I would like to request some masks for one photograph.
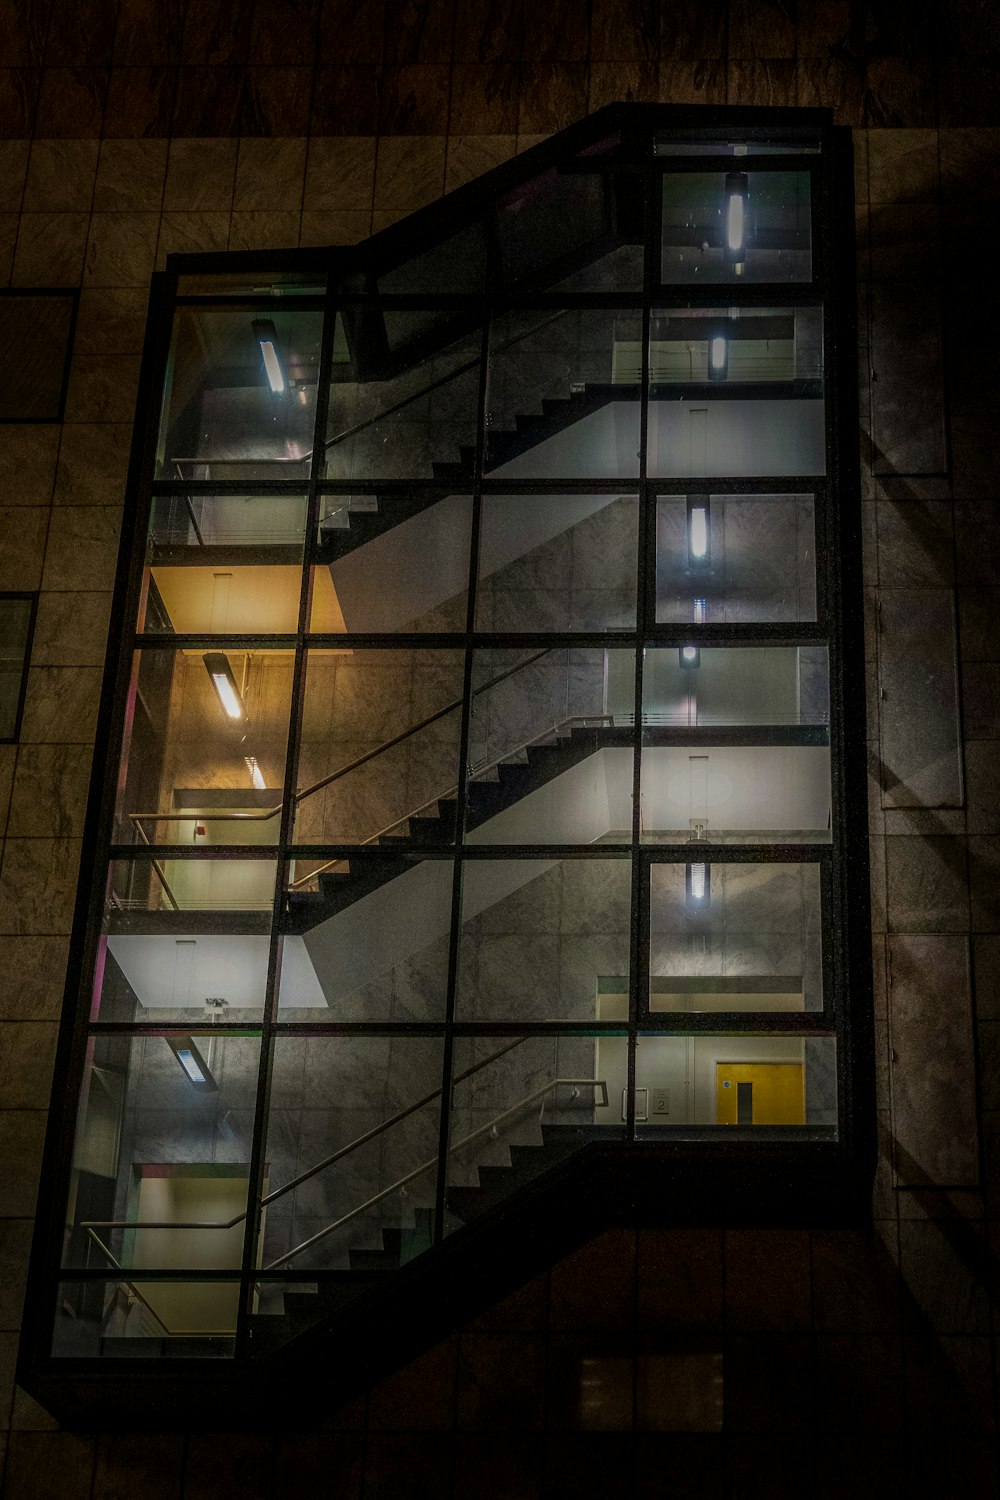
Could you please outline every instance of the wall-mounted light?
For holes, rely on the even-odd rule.
[[[240,691],[226,655],[220,652],[208,652],[203,655],[203,660],[223,709],[228,718],[239,722],[247,717]]]
[[[707,496],[687,496],[687,536],[689,565],[697,566],[707,564],[710,554],[709,501]]]
[[[277,333],[273,321],[269,319],[254,319],[252,325],[254,335],[258,342],[267,379],[272,393],[281,395],[286,389],[286,380],[278,348]]]
[[[244,759],[251,778],[251,783],[254,789],[262,791],[266,789],[266,782],[255,756],[246,756]]]
[[[747,236],[748,178],[746,174],[733,172],[726,175],[725,186],[725,202],[724,257],[725,263],[733,267],[736,275],[741,275],[745,265]]]
[[[165,1039],[191,1085],[200,1092],[218,1092],[218,1085],[207,1063],[191,1037],[187,1035],[178,1036],[168,1035]]]
[[[700,666],[700,648],[695,646],[688,645],[679,647],[679,664],[681,668],[689,670],[696,669]]]
[[[686,904],[690,909],[706,909],[710,902],[710,865],[703,863],[690,863],[686,867],[685,886]]]
[[[717,327],[709,334],[708,345],[708,381],[726,381],[728,374],[729,342],[727,330],[723,327]]]

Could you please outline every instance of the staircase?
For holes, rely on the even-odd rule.
[[[380,835],[372,846],[385,852],[385,858],[344,858],[318,873],[318,891],[289,891],[286,900],[287,932],[303,934],[413,867],[414,858],[421,850],[451,846],[456,836],[457,800],[452,793],[436,800],[436,813],[422,813],[401,822],[399,830]],[[467,827],[473,831],[604,748],[631,745],[631,730],[610,725],[593,726],[575,724],[564,726],[516,751],[492,767],[473,776],[468,783]]]

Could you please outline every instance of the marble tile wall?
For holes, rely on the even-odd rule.
[[[352,5],[346,0],[263,0],[237,8],[214,0],[0,0],[0,286],[79,287],[81,303],[64,425],[0,426],[4,564],[41,591],[21,745],[0,747],[0,1141],[8,1167],[0,1209],[0,1458],[3,1498],[302,1494],[322,1478],[346,1497],[412,1487],[416,1473],[430,1494],[602,1495],[625,1478],[646,1493],[668,1469],[714,1496],[810,1473],[818,1494],[905,1479],[968,1495],[995,1493],[994,1260],[1000,1197],[1000,608],[1000,534],[990,436],[995,425],[997,313],[991,252],[1000,174],[1000,20],[981,3],[894,5],[607,0],[529,8],[517,0]],[[880,1158],[872,1231],[617,1231],[600,1238],[303,1437],[186,1438],[64,1433],[14,1383],[14,1360],[101,675],[149,275],[172,251],[354,242],[612,99],[829,105],[856,138],[873,911]],[[678,1403],[676,1371],[706,1369],[722,1353],[725,1440],[706,1448],[705,1409]],[[575,1394],[584,1357],[597,1373],[601,1400],[587,1418]],[[650,1381],[649,1339],[662,1359]]]

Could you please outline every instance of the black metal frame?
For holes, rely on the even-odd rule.
[[[586,1148],[550,1185],[528,1195],[528,1209],[546,1228],[539,1257],[623,1213],[657,1217],[663,1171],[686,1186],[675,1215],[703,1222],[722,1183],[731,1216],[857,1215],[874,1165],[864,748],[854,347],[852,166],[849,134],[833,130],[827,111],[703,110],[614,105],[357,247],[345,250],[173,257],[153,284],[129,482],[135,528],[122,541],[94,777],[85,833],[83,868],[101,870],[109,859],[199,858],[277,860],[265,1007],[259,1020],[225,1025],[225,1034],[261,1036],[249,1200],[259,1205],[265,1158],[271,1055],[278,1036],[441,1036],[443,1099],[449,1096],[455,1040],[465,1036],[629,1036],[627,1144]],[[358,306],[453,308],[457,322],[482,329],[466,627],[462,633],[309,634],[313,562],[322,496],[333,494],[460,493],[439,482],[330,481],[323,476],[324,443],[314,443],[309,475],[280,482],[151,480],[172,307],[209,304],[207,296],[177,295],[178,277],[259,269],[262,276],[311,271],[328,279],[325,297],[292,297],[283,306],[326,314],[315,431],[326,433],[338,284],[360,271],[370,278],[467,221],[532,175],[551,169],[614,131],[623,143],[614,156],[575,157],[567,169],[640,172],[646,210],[644,286],[624,294],[509,294],[500,286],[495,236],[488,245],[487,293],[475,296],[347,295]],[[706,863],[814,861],[821,869],[824,951],[823,1012],[650,1014],[648,999],[649,885],[652,864],[691,861],[692,845],[648,845],[639,827],[641,729],[635,728],[632,831],[629,843],[544,846],[465,845],[473,653],[489,648],[622,647],[635,650],[635,705],[642,703],[643,648],[689,644],[829,644],[833,833],[831,845],[697,845],[697,858]],[[503,480],[484,474],[486,387],[491,315],[509,307],[631,310],[642,314],[641,395],[649,393],[649,329],[655,307],[800,304],[824,303],[826,474],[781,479],[697,480],[705,493],[807,493],[815,496],[817,617],[815,623],[682,626],[655,622],[656,496],[684,496],[693,482],[647,475],[647,400],[640,400],[639,470],[627,480]],[[439,1022],[284,1023],[276,1012],[288,858],[379,858],[355,845],[292,845],[294,801],[308,649],[321,646],[465,650],[456,843],[420,855],[453,863],[452,915],[446,1002]],[[118,740],[129,685],[148,516],[153,497],[203,494],[306,496],[306,536],[297,630],[284,636],[144,636],[134,641],[144,651],[282,646],[295,649],[283,804],[276,847],[223,846],[186,850],[174,845],[124,846],[111,843]],[[456,1014],[462,873],[466,861],[533,858],[631,860],[632,920],[629,1022],[462,1022]],[[477,559],[484,496],[607,492],[639,498],[635,629],[560,633],[475,631]],[[736,127],[743,139],[771,139],[776,131],[823,143],[820,155],[746,158],[748,171],[809,170],[813,184],[812,282],[806,285],[670,286],[658,282],[659,179],[665,171],[719,169],[718,157],[667,158],[649,153],[656,132],[703,139]],[[836,1036],[839,1132],[736,1130],[703,1142],[635,1140],[635,1039],[640,1035],[721,1032]],[[55,1361],[49,1354],[56,1283],[120,1278],[104,1270],[59,1269],[59,1249],[74,1125],[73,1110],[52,1110],[20,1368],[23,1382],[66,1414],[86,1410],[90,1390],[115,1390],[126,1421],[141,1421],[142,1394],[129,1400],[139,1372],[183,1402],[176,1380],[195,1394],[207,1378],[203,1360],[127,1361],[127,1380],[110,1360]],[[104,881],[79,894],[53,1098],[76,1097],[88,1035],[205,1034],[211,1027],[87,1021],[93,957],[102,922]],[[240,1318],[230,1379],[238,1417],[261,1376],[247,1327],[258,1224],[252,1211],[245,1230]],[[462,1269],[462,1251],[489,1260],[481,1233],[444,1239],[445,1173],[439,1169],[435,1217],[436,1258],[447,1270],[447,1291],[464,1279],[469,1300],[484,1293]],[[400,1319],[420,1262],[395,1278],[401,1289],[364,1299],[338,1326],[344,1338],[384,1318]],[[525,1222],[517,1204],[490,1228],[496,1246],[497,1283],[530,1263],[511,1240]],[[238,292],[211,305],[274,308],[273,300]],[[174,1281],[235,1281],[234,1272],[170,1272]],[[448,1110],[441,1109],[439,1168],[448,1148]],[[570,1230],[549,1209],[577,1202]],[[318,1328],[310,1344],[321,1358],[326,1334]],[[337,1273],[309,1272],[309,1281],[334,1280]],[[789,1184],[799,1184],[802,1202],[788,1200]]]

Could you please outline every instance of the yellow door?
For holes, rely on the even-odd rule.
[[[803,1063],[729,1063],[717,1062],[717,1124],[789,1125],[805,1124],[805,1076]]]

